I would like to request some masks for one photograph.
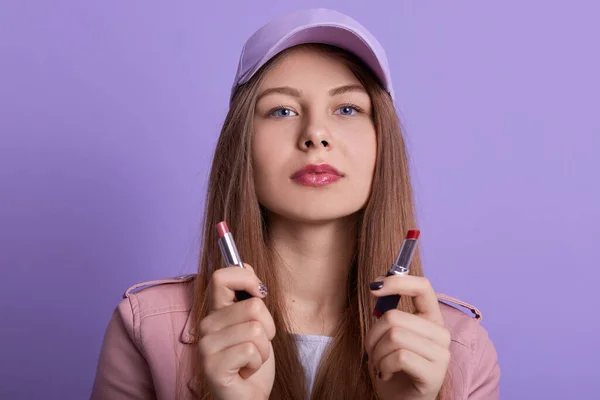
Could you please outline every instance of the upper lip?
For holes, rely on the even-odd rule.
[[[344,176],[337,169],[332,166],[328,164],[322,163],[324,164],[309,164],[296,171],[291,177],[292,180],[306,174],[315,173],[326,173],[333,174],[339,176]]]

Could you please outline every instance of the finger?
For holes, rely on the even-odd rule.
[[[375,345],[370,357],[374,366],[379,369],[381,360],[390,354],[402,349],[410,351],[423,357],[429,361],[435,361],[439,359],[441,354],[445,349],[433,343],[429,340],[409,330],[397,327],[391,327],[383,336],[379,342]]]
[[[235,290],[244,290],[255,297],[262,298],[266,296],[266,289],[248,265],[246,268],[232,267],[218,269],[212,274],[209,286],[210,300],[210,310],[213,311],[221,309],[235,303]]]
[[[216,311],[210,314],[200,322],[199,331],[200,338],[213,332],[221,330],[225,328],[246,322],[255,321],[259,322],[262,326],[269,340],[272,340],[275,335],[276,330],[273,318],[262,299],[256,298],[252,298],[245,301],[234,303],[227,307]]]
[[[448,348],[451,341],[451,336],[449,331],[443,326],[420,316],[399,310],[394,309],[387,312],[379,319],[375,323],[369,332],[365,345],[366,352],[370,354],[378,343],[389,329],[393,327],[397,327],[412,331],[417,335],[433,342],[444,348]]]
[[[252,342],[244,342],[228,348],[215,355],[205,358],[203,364],[204,368],[204,372],[213,381],[219,385],[225,386],[231,384],[232,376],[235,380],[237,374],[245,379],[251,376],[260,369],[263,363],[260,353]]]
[[[379,370],[381,373],[381,379],[385,381],[389,380],[394,374],[401,371],[406,373],[411,376],[414,380],[423,383],[428,382],[431,371],[435,366],[432,362],[417,354],[405,349],[401,349],[389,354],[380,361],[379,366]]]
[[[406,275],[393,275],[382,279],[383,285],[378,290],[371,290],[371,293],[377,297],[398,294],[413,297],[417,314],[421,315],[440,324],[443,324],[443,319],[439,305],[437,295],[433,289],[428,279],[421,277]]]
[[[262,362],[266,361],[270,354],[270,342],[263,328],[262,324],[256,321],[249,321],[222,329],[221,331],[216,331],[202,338],[199,342],[199,347],[201,355],[205,357],[216,354],[223,351],[228,348],[233,347],[245,342],[252,342],[260,354]]]

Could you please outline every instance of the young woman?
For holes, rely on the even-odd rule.
[[[413,260],[409,276],[385,276],[408,230],[416,227],[406,150],[393,102],[393,92],[385,53],[376,40],[359,23],[337,12],[321,9],[301,11],[276,19],[256,32],[244,46],[231,96],[231,104],[215,151],[208,191],[198,275],[139,284],[129,289],[112,317],[104,339],[92,395],[92,399],[303,399],[309,396],[315,399],[496,399],[499,395],[499,370],[495,348],[479,323],[481,315],[475,307],[436,293],[423,274],[418,253]],[[226,268],[218,247],[216,225],[224,219],[228,223],[247,268]],[[399,305],[375,320],[372,315],[377,298],[392,294],[402,295]],[[237,301],[235,291],[246,290],[253,298]],[[471,310],[472,316],[447,303],[456,303]]]

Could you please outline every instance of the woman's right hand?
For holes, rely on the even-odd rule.
[[[210,303],[210,314],[200,322],[200,332],[199,349],[203,371],[212,392],[216,399],[223,400],[268,399],[273,386],[275,370],[275,361],[271,341],[275,334],[275,325],[272,317],[262,300],[266,295],[266,290],[250,266],[246,265],[246,269],[234,267],[219,269],[213,273],[209,287]],[[235,301],[235,290],[244,290],[255,297],[239,302]]]

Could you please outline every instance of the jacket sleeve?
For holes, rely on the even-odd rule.
[[[95,400],[122,399],[155,399],[156,397],[149,367],[138,345],[134,327],[134,313],[130,299],[126,298],[116,308],[105,332],[104,338],[100,353],[94,382],[90,399]]]
[[[499,399],[499,391],[500,371],[496,349],[487,332],[478,322],[473,341],[473,350],[471,362],[471,370],[468,397],[469,400],[494,400]]]

